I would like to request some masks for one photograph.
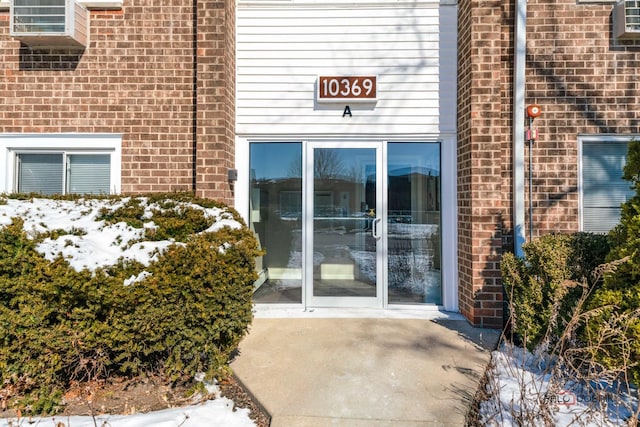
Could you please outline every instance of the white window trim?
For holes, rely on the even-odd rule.
[[[94,154],[109,154],[111,158],[110,194],[119,194],[121,190],[121,162],[122,136],[115,134],[1,134],[0,139],[0,167],[4,166],[5,173],[0,175],[0,192],[9,193],[14,192],[16,172],[16,153],[39,153]]]
[[[597,142],[601,143],[610,142],[625,142],[627,143],[633,140],[640,140],[640,134],[627,134],[623,135],[617,134],[602,134],[594,135],[580,134],[578,137],[578,181],[579,225],[579,230],[584,232],[584,223],[583,219],[584,211],[584,203],[583,196],[584,192],[583,173],[583,144],[586,142]]]
[[[123,0],[77,0],[78,3],[84,6],[88,9],[115,9],[113,10],[121,9],[123,5]],[[0,0],[0,11],[5,11],[9,10],[10,6],[10,0]]]

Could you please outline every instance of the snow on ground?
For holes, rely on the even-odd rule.
[[[41,426],[68,427],[153,427],[200,427],[209,426],[232,427],[244,427],[255,426],[254,422],[249,418],[249,409],[243,409],[233,410],[233,401],[223,397],[214,400],[210,400],[198,405],[177,408],[173,408],[147,413],[142,413],[130,415],[96,415],[95,418],[90,416],[63,416],[32,418],[14,418],[0,419],[0,427],[16,427],[20,426],[31,427]]]
[[[593,387],[586,387],[574,381],[566,381],[554,388],[559,376],[553,374],[549,357],[538,356],[520,348],[504,344],[500,348],[492,353],[492,364],[490,368],[488,386],[490,398],[480,404],[480,417],[483,426],[498,427],[506,427],[522,425],[518,421],[519,415],[525,422],[534,420],[526,416],[540,413],[541,404],[551,408],[554,426],[577,426],[594,427],[627,426],[627,420],[632,414],[631,410],[638,407],[637,390],[632,391],[633,395],[612,390],[611,385],[601,384],[599,388],[600,392],[596,392]],[[539,425],[544,425],[538,420]]]
[[[147,266],[161,250],[176,242],[170,241],[152,242],[140,241],[144,231],[129,226],[123,222],[111,225],[95,220],[101,208],[115,209],[127,202],[128,198],[115,202],[111,200],[85,199],[70,201],[43,199],[37,198],[23,201],[10,199],[2,199],[7,204],[0,204],[0,228],[11,223],[14,216],[24,219],[24,229],[28,232],[44,232],[56,230],[74,231],[73,235],[64,235],[56,239],[46,239],[37,249],[48,259],[52,259],[61,252],[73,268],[80,270],[86,267],[92,271],[97,268],[115,264],[120,257],[136,260]],[[213,426],[235,427],[256,426],[250,418],[248,409],[233,410],[233,402],[225,398],[218,398],[199,405],[163,410],[147,414],[121,415],[99,415],[95,420],[91,417],[78,417],[20,418],[0,419],[0,427],[35,426],[78,427],[141,427],[145,426],[172,427],[190,427]],[[199,209],[203,209],[206,216],[217,219],[208,231],[214,231],[225,226],[236,228],[242,226],[227,212],[218,208],[205,208],[193,205]],[[148,219],[145,227],[154,227],[151,208],[161,209],[143,199]],[[144,277],[144,271],[140,276],[129,279],[125,284],[129,284]]]
[[[207,401],[202,404],[185,407],[167,409],[144,414],[124,415],[96,415],[95,419],[89,416],[65,416],[34,418],[16,418],[0,419],[0,427],[50,427],[151,427],[201,427],[208,426],[231,427],[243,427],[256,426],[250,418],[248,409],[238,409],[233,412],[233,402],[226,398],[219,398]]]

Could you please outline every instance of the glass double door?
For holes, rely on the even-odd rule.
[[[344,143],[311,143],[306,151],[305,202],[305,262],[306,306],[383,307],[383,286],[382,282],[383,214],[384,208],[382,186],[382,143],[360,143],[351,145]]]
[[[250,179],[249,222],[266,254],[256,260],[260,279],[255,284],[254,301],[259,304],[301,304],[307,307],[385,307],[389,305],[442,305],[442,276],[440,143],[436,142],[258,142],[250,144]]]

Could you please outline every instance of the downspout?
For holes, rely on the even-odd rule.
[[[516,256],[520,257],[524,256],[522,246],[526,242],[525,232],[525,182],[524,165],[525,131],[525,72],[526,50],[526,30],[527,0],[516,0],[516,10],[514,26],[514,64],[513,87],[513,216],[514,250]]]

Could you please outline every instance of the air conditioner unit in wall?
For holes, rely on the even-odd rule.
[[[10,34],[27,45],[37,47],[66,47],[83,48],[89,45],[89,11],[74,0],[11,0],[10,13]]]
[[[612,13],[613,27],[613,37],[616,38],[626,39],[633,38],[640,38],[640,0],[619,0],[615,5]]]

